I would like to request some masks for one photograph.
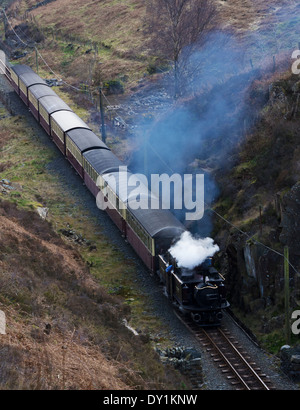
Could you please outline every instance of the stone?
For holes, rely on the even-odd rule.
[[[296,354],[298,355],[292,355],[290,361],[292,362],[290,363],[300,364],[300,354]]]
[[[0,335],[5,335],[6,333],[6,317],[4,312],[0,310]]]
[[[288,345],[284,345],[280,350],[281,368],[283,372],[297,382],[300,381],[300,347],[296,346],[292,348]]]
[[[47,217],[49,209],[48,208],[38,207],[37,210],[38,213],[41,218],[45,220]]]
[[[283,345],[280,350],[290,349],[291,347],[288,345]]]
[[[281,221],[282,231],[279,238],[281,243],[290,247],[290,252],[300,256],[300,231],[297,225],[297,221],[299,221],[300,215],[300,184],[295,184],[287,194],[285,194],[281,200]]]

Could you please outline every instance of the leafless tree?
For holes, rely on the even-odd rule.
[[[181,93],[181,87],[182,77],[190,57],[193,52],[203,44],[208,33],[213,27],[216,15],[216,8],[213,0],[146,0],[147,4],[147,24],[151,49],[160,57],[172,62],[174,70],[174,95],[176,99]]]

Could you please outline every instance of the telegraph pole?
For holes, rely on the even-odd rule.
[[[35,46],[35,50],[36,64],[36,68],[37,74],[39,74],[39,70],[38,59],[38,51],[36,47]]]
[[[7,23],[5,15],[5,11],[2,7],[2,9],[1,13],[3,17],[4,31],[4,36],[3,41],[5,41],[5,39],[7,28]]]
[[[105,144],[106,141],[106,130],[105,126],[104,111],[103,103],[102,92],[101,86],[99,86],[99,92],[100,106],[101,120],[102,128],[101,132],[102,134],[102,139]]]
[[[5,41],[6,27],[5,15],[4,14],[1,10],[0,12],[0,16],[3,16],[3,20],[4,30],[4,36],[3,41]]]
[[[145,133],[145,130],[143,135],[144,139],[144,142],[143,140],[144,144],[144,174],[147,178],[148,176],[148,167],[147,158],[148,160],[147,153],[147,137]]]
[[[288,246],[284,246],[284,278],[285,288],[284,286],[285,292],[285,329],[286,343],[290,345],[290,303],[289,299],[290,299],[289,278],[289,250]]]

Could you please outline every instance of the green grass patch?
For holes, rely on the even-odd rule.
[[[65,189],[58,176],[48,171],[47,166],[58,154],[55,150],[45,146],[36,135],[34,130],[29,129],[25,117],[10,117],[0,120],[0,138],[5,135],[7,139],[0,156],[0,163],[7,163],[11,164],[0,174],[1,179],[8,179],[14,188],[6,194],[0,194],[0,198],[4,199],[16,204],[18,208],[31,211],[40,206],[46,206],[49,210],[47,218],[56,232],[67,228],[73,230],[87,240],[88,245],[78,245],[69,241],[70,245],[75,246],[88,266],[92,274],[99,284],[104,286],[108,294],[114,295],[122,299],[124,304],[130,306],[131,311],[132,325],[151,332],[167,334],[167,328],[149,311],[149,300],[147,296],[141,293],[139,284],[136,275],[135,264],[131,259],[127,259],[109,240],[102,232],[98,224],[86,209],[77,202]],[[52,287],[45,291],[44,297],[49,302],[63,305],[63,295]],[[12,303],[19,303],[24,306],[28,303],[27,294],[19,293],[18,300],[14,299]],[[62,236],[63,240],[68,243],[68,239]],[[92,249],[89,244],[93,244]]]

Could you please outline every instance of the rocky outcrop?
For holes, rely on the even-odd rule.
[[[283,195],[277,194],[276,205],[278,217],[277,226],[268,227],[270,235],[274,241],[269,240],[267,248],[258,242],[259,236],[255,235],[251,239],[237,232],[227,235],[225,241],[223,237],[225,251],[221,260],[222,269],[226,276],[229,297],[233,304],[246,312],[254,312],[262,311],[270,306],[281,305],[283,300],[282,292],[284,287],[284,259],[282,255],[284,246],[288,246],[290,259],[290,277],[291,307],[297,308],[299,301],[299,293],[298,288],[299,278],[293,267],[298,271],[300,266],[300,231],[299,227],[300,215],[300,184],[296,184]],[[262,327],[266,331],[276,325],[281,326],[281,319],[269,324],[264,323]]]
[[[28,12],[29,12],[39,7],[41,7],[57,0],[44,0],[31,7],[26,10]]]
[[[293,380],[296,382],[300,382],[300,346],[295,346],[297,347],[292,348],[288,345],[283,345],[280,351],[281,366],[281,370]]]
[[[193,348],[175,347],[161,350],[157,348],[157,351],[160,357],[160,359],[163,363],[171,365],[181,372],[184,375],[190,378],[192,382],[197,388],[201,387],[203,382],[202,363],[201,354]]]
[[[282,230],[279,239],[283,245],[287,245],[290,249],[290,253],[300,258],[300,183],[296,183],[287,194],[282,197],[280,206],[281,214],[281,224]]]

